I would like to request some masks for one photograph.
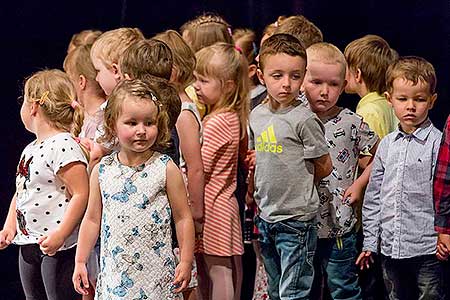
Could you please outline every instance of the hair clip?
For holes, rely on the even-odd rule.
[[[49,100],[48,95],[49,95],[49,91],[48,90],[46,91],[41,95],[40,99],[38,99],[35,101],[39,103],[39,105],[43,105],[45,101],[48,101]]]
[[[276,21],[273,23],[275,27],[279,27],[279,25],[280,25],[278,21]]]
[[[162,104],[154,94],[150,92],[151,100],[154,102],[158,109],[158,113],[162,107]]]
[[[258,48],[255,42],[252,42],[253,53],[255,57],[258,55]]]
[[[242,49],[238,46],[236,45],[234,46],[235,50],[237,50],[241,55],[242,53]]]
[[[231,27],[227,27],[228,32],[231,37],[232,37],[233,33],[232,35],[232,31]]]
[[[70,104],[73,109],[75,110],[76,108],[77,107],[81,104],[77,103],[79,102],[75,100],[75,99],[73,100],[72,100]]]

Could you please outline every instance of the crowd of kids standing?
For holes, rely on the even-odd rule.
[[[265,28],[260,42],[251,29],[232,29],[220,15],[204,14],[184,24],[179,31],[168,30],[148,39],[136,28],[120,28],[105,32],[86,30],[72,36],[62,70],[39,70],[26,79],[20,116],[25,128],[37,137],[22,152],[16,175],[16,188],[0,237],[0,250],[14,243],[19,246],[19,271],[26,299],[174,299],[225,300],[274,299],[445,299],[446,283],[444,264],[450,253],[450,121],[442,134],[427,116],[437,98],[435,69],[425,58],[399,55],[381,36],[367,35],[350,42],[343,51],[324,41],[321,31],[303,16],[280,17]],[[343,91],[361,96],[355,112],[336,103]]]

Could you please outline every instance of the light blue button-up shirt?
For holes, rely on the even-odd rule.
[[[378,239],[381,238],[381,254],[395,259],[408,258],[423,255],[434,254],[436,250],[437,235],[434,229],[434,216],[433,195],[432,191],[434,167],[439,149],[442,133],[428,120],[411,134],[407,134],[398,129],[382,139],[375,155],[370,180],[366,190],[362,212],[363,216],[364,241],[363,250],[376,253],[378,248]]]

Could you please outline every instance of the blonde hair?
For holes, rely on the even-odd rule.
[[[24,87],[24,101],[39,103],[40,108],[45,116],[54,128],[70,132],[75,137],[80,134],[83,123],[83,111],[80,105],[76,105],[72,108],[72,102],[76,100],[76,92],[68,75],[60,70],[54,69],[49,70],[43,70],[35,73],[26,80]]]
[[[291,16],[283,20],[280,25],[275,28],[274,34],[283,33],[290,34],[299,39],[303,46],[307,48],[313,44],[323,41],[323,37],[322,33],[318,27],[313,23],[303,16],[299,15],[300,16]]]
[[[80,45],[75,49],[68,53],[64,61],[63,65],[64,71],[73,79],[71,80],[76,80],[82,74],[86,79],[94,88],[97,95],[103,95],[104,93],[102,89],[96,80],[95,80],[97,73],[93,65],[90,57],[90,53],[92,45]]]
[[[430,93],[434,95],[435,91],[437,82],[435,70],[432,64],[423,58],[415,56],[406,56],[400,58],[394,63],[389,66],[386,72],[386,85],[388,93],[392,93],[393,89],[393,81],[398,78],[403,78],[414,83],[412,84],[415,85],[420,81],[428,84]]]
[[[226,81],[231,80],[235,85],[234,90],[229,93],[223,94],[215,106],[213,114],[225,111],[232,111],[237,112],[240,120],[241,138],[243,138],[246,132],[249,106],[249,89],[248,66],[246,58],[231,44],[223,43],[218,43],[202,49],[196,53],[197,63],[196,72],[203,76],[217,79],[224,85]]]
[[[233,33],[234,44],[241,49],[247,60],[249,64],[255,64],[255,59],[258,54],[258,50],[256,44],[256,36],[255,32],[249,29],[236,29]]]
[[[111,67],[113,63],[118,63],[119,59],[127,48],[136,41],[144,39],[142,32],[137,28],[121,28],[109,31],[102,34],[94,43],[91,50],[91,58],[97,58],[101,60],[106,67]]]
[[[293,57],[297,56],[307,61],[307,55],[305,50],[302,44],[298,39],[293,36],[289,34],[281,34],[274,34],[264,41],[261,47],[259,58],[260,69],[264,72],[264,65],[266,60],[268,56],[272,55],[281,54],[286,54]]]
[[[193,72],[195,68],[196,62],[195,55],[191,48],[187,44],[182,38],[180,34],[173,30],[168,30],[155,36],[154,39],[159,40],[166,43],[172,52],[173,60],[173,68],[177,71],[176,76],[176,81],[180,84],[183,89],[193,82]]]
[[[349,43],[344,50],[344,54],[350,71],[355,72],[359,69],[364,83],[370,92],[375,91],[379,94],[383,94],[386,90],[385,74],[388,67],[391,64],[398,58],[398,54],[394,51],[384,39],[376,35],[367,35]]]
[[[208,14],[204,14],[184,24],[181,28],[183,36],[187,35],[188,40],[186,41],[193,50],[195,52],[205,47],[212,45],[217,42],[222,42],[231,44],[233,43],[232,36],[231,27],[221,16],[209,13]]]
[[[172,72],[173,62],[172,53],[168,45],[161,41],[154,39],[147,40],[141,40],[137,41],[128,47],[120,58],[119,61],[120,70],[123,75],[128,74],[133,79],[142,79],[143,76],[149,74],[169,80]]]
[[[269,36],[273,35],[275,31],[282,23],[287,17],[283,15],[281,17],[280,15],[274,23],[271,23],[264,28],[263,35],[265,35]]]
[[[323,63],[330,64],[339,64],[342,69],[342,76],[345,80],[346,68],[347,65],[344,54],[334,45],[326,42],[322,42],[320,43],[316,43],[306,49],[308,61],[309,65],[309,61],[319,61]]]
[[[122,107],[126,98],[133,97],[142,101],[149,101],[154,103],[157,108],[157,124],[158,132],[157,139],[150,149],[155,150],[159,150],[167,147],[170,139],[170,131],[168,127],[168,122],[169,118],[167,114],[167,107],[161,103],[159,95],[156,90],[152,89],[149,84],[139,79],[134,79],[132,80],[123,80],[115,87],[108,99],[108,102],[104,114],[104,133],[100,140],[102,142],[116,142],[116,123],[122,112]]]
[[[88,30],[84,30],[80,32],[73,35],[70,42],[69,43],[68,47],[67,52],[68,53],[80,46],[87,45],[92,45],[95,41],[102,33],[101,31]]]

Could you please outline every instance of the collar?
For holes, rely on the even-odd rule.
[[[266,90],[265,86],[264,86],[260,84],[255,87],[255,88],[251,90],[250,95],[250,99],[252,99],[260,95],[264,92],[266,91]]]
[[[427,118],[420,126],[420,127],[416,129],[413,133],[409,134],[406,133],[402,131],[399,124],[397,129],[393,132],[395,132],[395,136],[394,140],[405,137],[410,136],[421,141],[425,141],[430,133],[433,127],[433,125],[429,118]]]

